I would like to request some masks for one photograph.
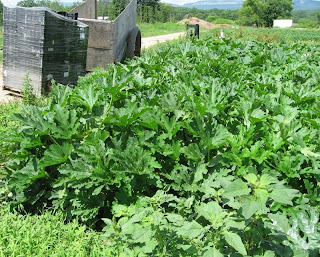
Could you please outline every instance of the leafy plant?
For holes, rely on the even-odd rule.
[[[30,78],[29,77],[29,72],[28,72],[25,77],[23,83],[23,89],[22,93],[23,97],[23,101],[22,102],[26,105],[30,105],[35,104],[36,98],[33,87],[31,83],[32,82]]]
[[[319,128],[320,107],[319,70],[320,57],[318,49],[310,44],[267,44],[262,42],[205,39],[185,42],[158,50],[156,54],[133,60],[125,65],[111,66],[108,71],[98,69],[86,77],[80,79],[77,87],[73,89],[62,85],[53,86],[49,104],[44,106],[26,106],[13,118],[23,125],[5,139],[14,144],[15,150],[6,167],[8,175],[1,183],[2,196],[12,208],[21,208],[32,213],[38,213],[48,207],[66,212],[68,219],[76,218],[98,229],[104,228],[107,244],[113,255],[122,256],[276,256],[293,256],[300,251],[306,256],[318,253],[318,227],[315,222],[319,214]],[[275,225],[276,218],[288,221],[287,229]],[[301,237],[292,238],[293,232]]]

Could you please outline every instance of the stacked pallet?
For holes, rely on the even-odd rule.
[[[21,91],[27,75],[31,81],[35,94],[38,95],[44,94],[49,91],[52,79],[59,83],[66,84],[76,84],[78,77],[86,73],[86,62],[88,42],[88,26],[76,20],[71,19],[58,14],[46,8],[21,8],[23,7],[9,8],[5,7],[3,25],[4,29],[3,42],[4,85],[7,88],[14,90]]]

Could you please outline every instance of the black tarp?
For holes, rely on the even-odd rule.
[[[58,83],[76,85],[78,76],[85,75],[86,71],[86,61],[88,42],[88,26],[78,21],[57,14],[49,9],[40,7],[28,8],[19,7],[13,8],[4,7],[3,33],[3,57],[4,79],[4,86],[11,89],[21,91],[23,88],[23,82],[27,74],[31,80],[34,91],[37,95],[48,93],[52,78]]]

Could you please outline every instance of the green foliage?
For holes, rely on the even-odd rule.
[[[75,219],[72,223],[65,224],[65,216],[61,213],[52,214],[48,212],[38,216],[23,215],[15,213],[10,213],[3,209],[0,209],[0,256],[44,256],[101,256],[110,256],[108,249],[105,248],[103,241],[100,235],[92,230],[88,230],[84,225],[80,225]]]
[[[35,96],[33,87],[31,83],[32,82],[30,78],[29,77],[29,73],[27,73],[24,78],[23,85],[23,89],[22,93],[23,97],[23,101],[22,99],[23,104],[28,105],[34,105],[36,100],[36,96]]]
[[[300,20],[299,18],[298,24],[294,26],[296,27],[303,28],[317,28],[319,27],[319,23],[316,21],[310,20],[312,19],[305,18],[301,18]]]
[[[174,6],[173,11],[174,20],[179,21],[185,18],[186,17],[194,17],[194,16],[207,21],[210,22],[218,18],[221,18],[235,21],[236,20],[238,19],[238,10],[234,10],[222,9],[215,8],[208,10],[194,8],[180,7],[175,7]]]
[[[222,19],[224,18],[219,18],[212,21],[213,24],[226,24],[235,25],[235,22],[231,21],[233,20]]]
[[[273,27],[273,19],[284,18],[289,18],[293,9],[293,0],[270,0],[266,1],[260,0],[246,0],[243,3],[243,7],[239,11],[239,21],[241,25],[247,25],[251,26],[254,25],[258,27],[264,26],[267,27]]]
[[[0,1],[0,18],[1,16],[0,21],[0,26],[4,25],[3,24],[3,4],[1,0]],[[2,45],[1,43],[1,47],[2,49]]]
[[[183,25],[176,23],[169,22],[165,23],[156,22],[154,23],[138,23],[137,25],[141,31],[142,37],[150,37],[168,34],[174,33],[181,32],[185,31],[186,29],[185,25]]]
[[[19,4],[16,5],[23,7],[32,7],[36,6],[47,7],[53,10],[58,11],[65,11],[65,7],[61,4],[59,0],[23,0],[17,3]]]
[[[166,22],[171,22],[173,19],[173,8],[171,5],[160,3],[159,0],[138,0],[137,16],[138,22],[143,23]],[[119,16],[122,11],[123,11],[130,1],[128,0],[111,0],[113,1],[105,0],[98,0],[98,16],[108,17],[111,21],[112,20]]]
[[[207,17],[206,20],[207,21],[211,23],[212,23],[219,17],[215,15],[211,15]]]
[[[108,17],[108,19],[112,20],[119,16],[124,9],[125,9],[129,2],[129,0],[98,0],[98,14],[99,16]]]
[[[1,180],[4,176],[3,171],[3,166],[6,162],[12,150],[12,144],[8,143],[6,143],[4,139],[7,133],[8,133],[13,129],[17,127],[18,127],[19,123],[11,119],[11,115],[20,111],[20,105],[17,103],[0,103],[0,178]]]
[[[21,123],[21,127],[5,138],[16,147],[7,166],[7,176],[1,183],[2,197],[12,209],[23,207],[27,212],[38,213],[46,207],[64,211],[69,219],[75,218],[99,228],[103,217],[107,249],[110,256],[277,256],[317,256],[319,252],[319,156],[320,110],[319,99],[320,55],[317,46],[302,44],[269,44],[250,41],[216,40],[210,38],[185,42],[162,48],[155,54],[132,60],[125,65],[110,66],[108,71],[98,69],[87,77],[81,78],[75,90],[61,85],[53,86],[50,103],[45,107],[27,106],[13,118]]]

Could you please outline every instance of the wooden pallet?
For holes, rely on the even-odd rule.
[[[4,85],[2,89],[7,93],[5,94],[15,97],[23,98],[23,96],[21,92],[22,91],[15,90],[11,88],[5,86]]]

